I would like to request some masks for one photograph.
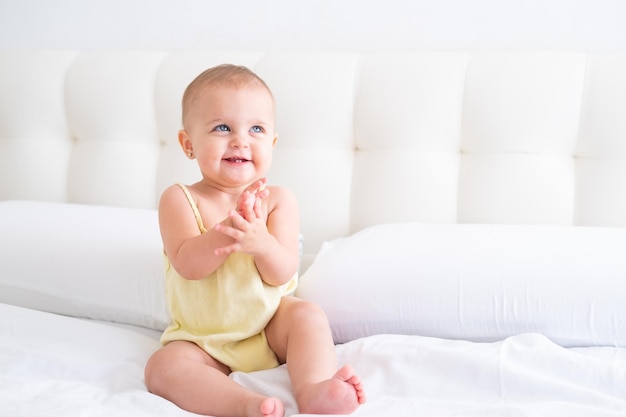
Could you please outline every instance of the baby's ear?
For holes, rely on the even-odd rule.
[[[278,135],[276,135],[273,140],[272,144],[273,148],[276,144],[278,139]]]
[[[183,129],[181,129],[178,133],[178,141],[182,149],[187,156],[188,158],[193,159],[194,154],[193,153],[193,148],[187,132]]]

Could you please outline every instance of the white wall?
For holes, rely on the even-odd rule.
[[[297,50],[347,50],[364,51],[397,50],[454,50],[551,49],[583,51],[626,51],[626,1],[622,0],[232,0],[0,0],[0,50],[15,49],[191,49],[220,47],[226,49]]]

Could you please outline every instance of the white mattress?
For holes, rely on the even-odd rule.
[[[352,415],[357,416],[568,416],[609,416],[626,415],[626,349],[606,347],[564,349],[538,334],[522,334],[496,343],[475,343],[414,336],[383,335],[366,337],[336,347],[341,363],[352,363],[364,379],[369,401]],[[0,416],[22,417],[89,416],[192,416],[163,399],[147,392],[143,380],[143,367],[150,354],[159,347],[157,333],[62,316],[0,304]],[[235,373],[231,376],[244,385],[285,400],[286,415],[297,415],[285,365],[272,370],[248,374]]]

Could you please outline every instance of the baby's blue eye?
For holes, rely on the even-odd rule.
[[[251,128],[251,132],[252,131],[256,133],[262,133],[263,131],[262,127],[258,126],[254,126]]]
[[[230,131],[229,127],[226,125],[225,124],[221,124],[221,125],[216,126],[214,130],[224,132],[226,132]]]

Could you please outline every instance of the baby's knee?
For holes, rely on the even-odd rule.
[[[326,314],[324,310],[318,305],[312,302],[304,300],[299,300],[294,306],[294,311],[291,313],[297,318],[298,322],[302,323],[307,322],[315,323],[324,325],[328,325],[328,319]]]
[[[147,388],[149,392],[157,394],[161,391],[159,388],[160,384],[159,381],[162,380],[162,368],[164,359],[163,358],[163,353],[162,348],[153,354],[148,360],[144,369],[144,381]]]
[[[148,360],[144,369],[144,381],[148,390],[155,394],[163,396],[171,382],[167,379],[172,375],[178,364],[175,346],[176,342],[167,345],[154,352]]]

